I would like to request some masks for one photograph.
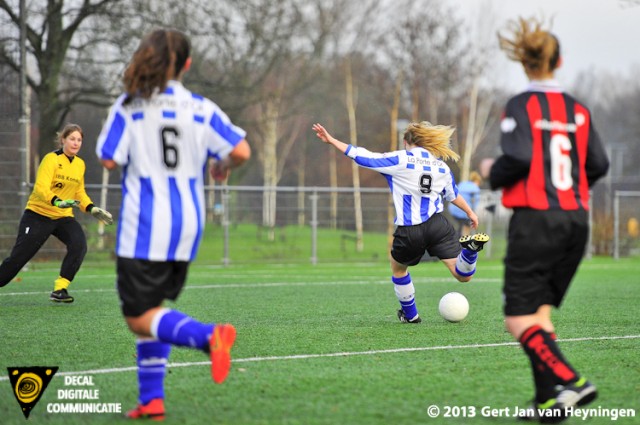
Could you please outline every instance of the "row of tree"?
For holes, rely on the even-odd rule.
[[[401,0],[390,2],[371,0],[179,0],[29,0],[26,9],[27,83],[33,94],[34,162],[51,149],[53,136],[66,120],[78,121],[86,130],[84,158],[92,157],[93,146],[107,107],[121,90],[120,77],[141,36],[155,26],[172,27],[185,31],[192,37],[194,65],[185,82],[188,87],[214,100],[239,124],[246,129],[255,154],[251,164],[232,176],[233,183],[264,184],[263,220],[266,227],[275,225],[275,192],[268,189],[280,185],[335,186],[384,185],[373,173],[362,173],[346,163],[337,162],[335,154],[314,140],[310,129],[312,122],[321,121],[340,138],[352,144],[364,143],[372,150],[384,151],[397,148],[403,120],[423,120],[456,126],[455,147],[463,157],[456,172],[458,179],[465,179],[483,157],[496,155],[498,138],[497,121],[507,94],[492,78],[491,60],[498,54],[496,36],[466,21],[436,0]],[[603,84],[596,76],[586,75],[575,87],[589,96],[599,90],[607,93],[607,99],[592,99],[603,123],[601,131],[609,131],[610,116],[624,117],[624,128],[612,125],[613,143],[638,154],[634,141],[640,134],[637,121],[628,111],[640,108],[637,85],[622,91],[602,90]],[[19,51],[20,19],[19,0],[0,0],[0,69],[3,75],[16,75],[20,69]],[[3,92],[18,99],[15,78],[1,81]],[[98,163],[88,174],[87,181],[99,182]]]

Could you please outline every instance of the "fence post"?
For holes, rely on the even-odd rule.
[[[310,197],[312,210],[311,223],[310,221],[311,227],[311,264],[313,265],[317,264],[317,238],[318,216],[318,197],[317,190],[315,187]]]
[[[613,258],[617,260],[619,257],[619,196],[618,191],[614,191],[614,206],[613,204],[614,212],[614,237]]]
[[[224,236],[223,261],[223,266],[228,266],[230,262],[229,253],[229,227],[230,223],[229,216],[229,200],[230,196],[228,186],[223,189],[221,196],[222,206],[222,224]]]
[[[108,190],[109,178],[109,170],[103,167],[102,178],[102,182],[100,194],[100,207],[108,210],[107,201]],[[98,234],[99,238],[98,243],[98,249],[104,249],[104,242],[105,227],[104,223],[100,220],[98,220]]]
[[[589,229],[587,245],[585,255],[585,259],[591,259],[594,251],[593,246],[593,211],[592,192],[589,193],[588,212],[588,219]]]

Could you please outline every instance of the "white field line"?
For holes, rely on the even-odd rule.
[[[192,265],[190,269],[189,276],[196,274],[203,273],[202,270],[216,270],[216,276],[232,277],[236,276],[259,275],[265,275],[265,269],[248,270],[244,269],[238,273],[231,273],[228,266],[220,265]],[[380,265],[380,263],[323,263],[318,266],[309,265],[308,269],[311,276],[314,272],[314,267],[318,267],[322,272],[327,267],[346,269],[351,273],[361,267],[369,268],[381,266],[384,269],[388,269],[388,265]],[[630,269],[637,270],[639,266],[634,262],[620,262],[605,264],[593,264],[586,260],[580,264],[579,270],[599,270],[622,269]],[[481,258],[478,264],[478,270],[486,270],[488,271],[503,270],[504,266],[501,264],[484,264]],[[50,273],[59,271],[59,266],[53,267],[38,267],[31,270],[23,272],[22,276],[29,273]],[[288,264],[275,264],[268,264],[268,268],[276,270],[286,270],[290,268],[295,268],[303,264],[302,263]],[[83,278],[88,277],[112,277],[115,281],[115,272],[96,275],[78,275]],[[422,269],[426,275],[428,270],[421,268],[419,265],[415,267]],[[433,262],[434,267],[438,267],[437,262]],[[432,263],[426,263],[427,266]]]
[[[329,353],[319,354],[305,354],[281,356],[251,357],[247,358],[233,359],[233,363],[248,363],[266,361],[279,361],[337,357],[360,356],[401,353],[406,352],[416,352],[449,350],[470,349],[487,348],[519,346],[518,342],[506,342],[502,343],[473,344],[452,346],[413,347],[379,350]],[[138,367],[132,366],[131,367],[96,369],[91,370],[64,372],[58,373],[54,376],[70,376],[83,375],[110,374],[136,371]],[[612,336],[590,337],[559,339],[558,342],[575,342],[609,340],[623,340],[640,339],[640,335],[627,335],[623,336]],[[210,365],[210,361],[203,361],[200,362],[170,363],[166,365],[170,368]],[[9,376],[0,376],[0,381],[5,381],[9,380]]]
[[[316,282],[285,282],[234,284],[189,285],[188,281],[184,289],[222,289],[283,287],[288,286],[294,287],[305,286],[319,286],[375,284],[389,284],[390,279],[376,280],[367,279],[367,276],[359,276],[350,272],[351,279],[359,278],[364,280],[341,281],[337,282],[333,281],[329,282],[322,281]],[[211,265],[194,267],[189,274],[190,277],[210,277],[210,273],[202,271],[202,269],[214,269],[219,270],[212,278],[216,280],[224,280],[245,279],[249,276],[256,275],[263,279],[273,277],[280,277],[282,274],[265,274],[263,270],[246,270],[241,273],[226,273],[224,266]],[[115,274],[82,275],[82,279],[110,279],[114,284],[114,289],[73,289],[73,292],[84,293],[115,292]],[[414,282],[419,284],[433,282],[455,282],[454,277],[431,278],[427,276],[420,277],[417,272],[412,277]],[[581,264],[580,269],[602,270],[628,267],[628,264],[587,264]],[[49,293],[49,291],[0,292],[0,296],[13,296],[36,295]],[[498,283],[502,282],[502,278],[483,278],[475,277],[472,282]],[[479,264],[479,270],[503,270],[503,265],[495,265],[483,267]],[[351,272],[354,266],[360,266],[370,267],[368,263],[349,264]],[[271,267],[281,267],[285,269],[290,265],[285,264],[281,265],[271,265]],[[55,269],[38,269],[38,272],[50,271]],[[314,279],[313,269],[307,279]],[[336,265],[343,265],[342,262]]]
[[[205,285],[191,285],[187,283],[184,288],[185,290],[210,289],[227,289],[250,288],[292,287],[351,285],[385,284],[391,285],[390,279],[386,280],[364,280],[342,281],[297,282],[282,282],[260,283],[217,284]],[[0,292],[0,297],[7,296],[18,296],[47,294],[51,291],[32,291],[30,292]],[[116,292],[115,287],[111,288],[81,289],[73,289],[72,293],[93,293]],[[447,278],[432,278],[414,279],[414,283],[455,282],[453,277]],[[500,282],[503,280],[496,278],[476,278],[472,282],[483,282],[487,283],[492,282]],[[217,281],[221,279],[216,276]]]

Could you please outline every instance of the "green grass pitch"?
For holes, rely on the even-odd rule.
[[[430,424],[510,424],[516,421],[503,415],[527,404],[532,395],[532,383],[527,358],[504,330],[501,309],[502,262],[481,258],[475,279],[470,283],[457,283],[440,263],[430,262],[411,268],[422,325],[402,325],[394,315],[398,307],[391,284],[388,265],[382,261],[344,264],[246,265],[217,266],[197,263],[192,266],[186,287],[177,303],[168,304],[200,320],[233,323],[238,331],[231,372],[225,384],[215,385],[210,378],[206,355],[191,349],[173,348],[166,384],[167,424]],[[135,405],[137,393],[134,340],[122,320],[114,287],[114,265],[85,263],[69,291],[77,298],[71,305],[55,305],[47,299],[60,263],[38,263],[34,269],[20,274],[21,280],[0,289],[0,424],[26,423],[7,377],[7,366],[59,366],[58,372],[32,411],[27,423],[66,424],[107,424],[127,422],[118,414],[49,413],[50,404],[88,401],[59,399],[59,391],[66,389],[64,375],[92,375],[94,387],[74,387],[99,390],[99,403],[120,403],[124,412]],[[553,315],[562,349],[574,366],[599,387],[600,397],[588,407],[634,410],[636,418],[619,418],[614,424],[640,424],[640,331],[639,320],[640,264],[636,259],[585,259],[562,308]],[[438,299],[448,291],[463,292],[471,304],[469,316],[459,324],[446,323],[437,313]],[[565,423],[611,423],[610,418],[571,419]],[[435,405],[441,412],[437,419],[428,415]],[[498,410],[492,417],[485,417],[484,407]]]

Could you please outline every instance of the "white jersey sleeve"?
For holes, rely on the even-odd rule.
[[[418,147],[408,151],[404,150],[382,153],[375,153],[363,148],[349,145],[344,154],[353,159],[359,166],[377,171],[385,177],[391,191],[396,213],[395,224],[404,226],[415,225],[425,222],[433,215],[442,212],[444,207],[443,200],[451,201],[457,197],[458,191],[451,170],[445,162],[437,158],[424,149]]]
[[[100,160],[112,160],[122,166],[122,200],[116,246],[116,254],[122,257],[158,261],[192,261],[195,257],[204,228],[204,175],[209,157],[224,159],[245,136],[245,132],[231,123],[226,114],[212,101],[189,91],[177,81],[170,81],[166,90],[146,100],[137,98],[126,104],[122,95],[112,107],[98,140],[96,152]]]

